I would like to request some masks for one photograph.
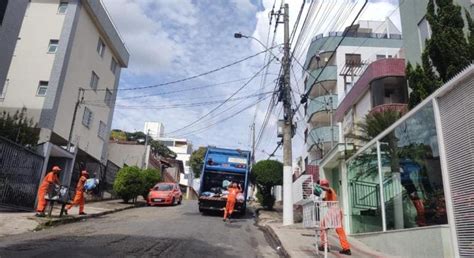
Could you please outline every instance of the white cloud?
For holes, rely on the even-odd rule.
[[[152,75],[170,68],[171,64],[178,56],[183,55],[183,47],[177,42],[171,38],[169,34],[163,28],[162,23],[151,17],[145,12],[150,4],[150,1],[105,0],[105,4],[124,39],[131,55],[131,60],[128,71],[136,75]],[[127,10],[125,16],[123,10]]]
[[[239,12],[246,14],[254,14],[257,9],[258,8],[249,1],[251,0],[231,0],[230,2],[236,7]]]

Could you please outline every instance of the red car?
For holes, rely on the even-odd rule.
[[[147,203],[149,206],[156,205],[164,204],[173,205],[177,205],[181,204],[182,198],[182,193],[178,184],[174,183],[157,183],[152,189],[151,188],[147,198]]]

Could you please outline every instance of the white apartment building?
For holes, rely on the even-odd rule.
[[[158,138],[157,140],[162,143],[169,148],[169,149],[177,154],[176,160],[182,160],[184,167],[184,173],[180,177],[180,184],[188,186],[193,186],[193,179],[194,177],[190,169],[190,159],[192,151],[192,145],[187,139],[165,138]]]
[[[104,166],[107,161],[107,146],[121,69],[127,67],[129,59],[129,53],[101,1],[95,0],[31,0],[27,8],[7,77],[7,81],[0,102],[0,109],[13,112],[23,107],[28,108],[28,114],[40,127],[40,143],[50,143],[56,146],[66,146],[72,127],[76,101],[78,101],[81,87],[83,100],[77,110],[71,140],[77,159],[82,158]],[[66,155],[63,148],[56,148],[55,154],[59,157]],[[71,169],[72,165],[64,165]]]
[[[164,126],[162,123],[158,122],[145,122],[144,129],[143,133],[147,134],[154,139],[156,139],[164,136]]]

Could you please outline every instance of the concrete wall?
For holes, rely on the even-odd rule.
[[[26,8],[27,8],[28,0],[12,0],[14,1],[9,1],[2,23],[0,26],[0,95],[1,95],[7,75],[18,37],[24,16]]]
[[[39,81],[50,81],[51,72],[57,54],[48,54],[48,47],[51,39],[59,40],[60,38],[65,16],[57,13],[59,1],[32,0],[23,22],[19,36],[19,38],[7,77],[9,81],[4,101],[0,103],[0,108],[7,110],[16,110],[26,106],[29,111],[29,115],[33,117],[35,122],[39,122],[40,114],[45,98],[44,96],[36,96]]]
[[[393,255],[403,257],[453,257],[450,235],[450,230],[448,225],[443,225],[404,230],[392,231],[388,231],[384,233],[373,233],[367,234],[353,235],[351,236],[371,247],[388,255]]]
[[[108,143],[108,160],[109,160],[118,166],[122,168],[125,164],[129,166],[136,166],[141,167],[143,159],[145,152],[145,145],[129,144],[121,144],[113,142]]]

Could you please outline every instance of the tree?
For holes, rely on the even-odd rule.
[[[264,160],[256,163],[252,168],[252,176],[258,190],[258,199],[260,203],[263,207],[267,209],[272,210],[274,205],[275,199],[272,194],[272,188],[276,185],[281,185],[283,182],[283,165],[281,162],[274,160]]]
[[[468,12],[466,10],[466,16],[470,33],[468,41],[463,33],[464,21],[462,17],[461,7],[454,4],[452,0],[436,0],[436,5],[434,0],[429,0],[427,7],[427,12],[426,17],[430,25],[432,33],[431,38],[426,41],[426,47],[422,55],[422,64],[417,64],[414,69],[410,62],[407,66],[406,72],[410,88],[413,90],[410,95],[409,106],[411,109],[415,106],[467,66],[474,60],[474,24]]]
[[[199,147],[198,150],[193,151],[190,158],[190,165],[195,177],[195,178],[199,178],[203,167],[205,155],[207,151],[207,147]]]
[[[111,140],[126,141],[127,139],[127,134],[124,132],[120,130],[115,129],[113,130],[112,131],[110,137]]]
[[[172,158],[176,158],[177,155],[166,146],[162,143],[158,141],[153,140],[152,139],[150,143],[151,147],[151,150],[154,155],[159,155],[163,157]]]
[[[160,171],[156,169],[146,169],[141,172],[142,174],[143,179],[144,183],[142,194],[143,198],[146,199],[148,195],[150,189],[159,182],[163,181],[162,180]]]
[[[36,146],[38,142],[39,138],[39,130],[36,123],[34,123],[32,118],[27,118],[27,110],[24,106],[21,110],[17,110],[13,115],[4,111],[2,113],[0,117],[0,136],[4,137],[21,145],[26,146]]]
[[[115,179],[113,187],[115,193],[121,198],[122,198],[125,203],[132,199],[136,199],[136,197],[143,193],[144,185],[145,187],[144,181],[144,177],[143,177],[140,169],[135,166],[130,167],[125,167],[119,170]]]

